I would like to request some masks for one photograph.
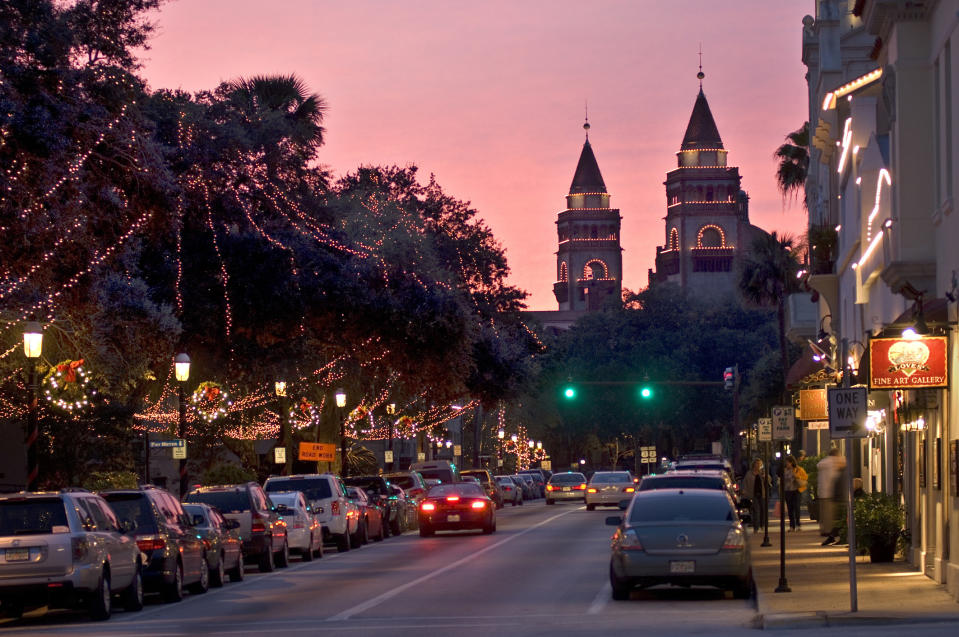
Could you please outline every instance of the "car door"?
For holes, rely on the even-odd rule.
[[[137,559],[140,551],[133,539],[123,533],[118,519],[106,501],[101,498],[93,498],[90,503],[96,505],[104,521],[104,532],[110,547],[112,571],[114,575],[114,588],[131,582],[135,572]]]
[[[81,509],[85,515],[84,524],[96,545],[99,559],[106,561],[110,566],[112,577],[111,586],[114,590],[125,587],[132,580],[133,568],[130,558],[131,552],[123,549],[119,541],[119,530],[115,517],[100,506],[97,498],[93,497],[78,498]]]
[[[157,498],[157,504],[163,517],[163,521],[169,535],[177,543],[182,557],[184,572],[184,578],[186,582],[193,582],[200,579],[203,554],[203,543],[188,523],[187,517],[180,504],[170,493],[158,491],[155,494]]]

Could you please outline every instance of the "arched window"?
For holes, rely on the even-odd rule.
[[[609,279],[608,267],[602,260],[594,259],[587,262],[584,267],[583,274],[583,280],[602,279]]]
[[[721,227],[713,224],[709,224],[701,227],[698,233],[697,242],[697,247],[702,248],[717,248],[726,247],[725,239],[725,235]]]
[[[675,250],[679,248],[679,236],[677,228],[672,228],[669,233],[669,239],[667,245],[667,250]]]
[[[567,264],[564,260],[560,265],[559,276],[559,282],[568,282],[568,268]]]

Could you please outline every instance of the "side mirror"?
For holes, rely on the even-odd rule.
[[[200,514],[196,514],[192,516],[192,525],[195,526],[201,526],[204,522],[205,521],[202,515]]]
[[[629,499],[622,499],[624,500],[620,500],[618,504],[618,508],[622,511],[624,511],[629,507],[630,501]]]
[[[606,526],[619,526],[622,522],[622,518],[619,516],[608,516],[605,521]]]

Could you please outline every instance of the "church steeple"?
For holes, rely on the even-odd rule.
[[[570,195],[590,193],[607,193],[606,187],[587,135],[569,191]]]
[[[681,150],[723,149],[723,144],[714,119],[701,86],[681,145]]]

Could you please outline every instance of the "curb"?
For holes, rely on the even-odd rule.
[[[765,630],[777,630],[853,626],[913,624],[952,623],[959,621],[957,614],[939,615],[892,615],[855,612],[829,613],[822,611],[809,612],[758,614],[756,622],[758,628]]]

